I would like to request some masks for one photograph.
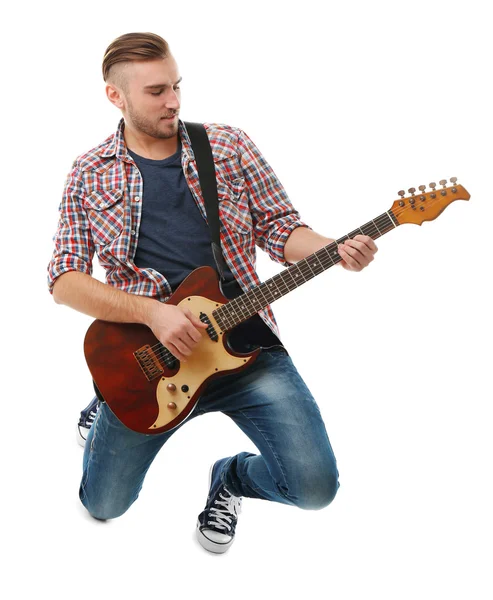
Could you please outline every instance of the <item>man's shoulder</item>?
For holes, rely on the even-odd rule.
[[[91,171],[103,168],[108,165],[108,158],[105,154],[109,147],[115,143],[115,133],[110,135],[103,141],[89,150],[77,156],[73,163],[72,167],[77,168],[82,171]]]
[[[244,133],[240,128],[221,123],[211,123],[205,122],[204,126],[207,132],[213,153],[214,156],[220,158],[232,155],[238,153],[238,142],[240,137]]]

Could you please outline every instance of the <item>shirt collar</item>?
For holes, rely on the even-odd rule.
[[[131,157],[128,154],[124,138],[124,133],[125,122],[123,116],[120,121],[116,132],[107,147],[101,151],[100,156],[104,158],[115,157],[128,162],[132,161]],[[186,128],[183,121],[179,119],[179,133],[182,145],[182,151],[188,156],[189,160],[194,160],[194,155]]]

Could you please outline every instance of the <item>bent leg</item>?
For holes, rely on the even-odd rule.
[[[199,407],[206,411],[220,410],[230,417],[255,444],[261,455],[244,452],[229,458],[222,475],[223,482],[234,495],[264,499],[292,505],[307,509],[319,509],[328,505],[334,498],[339,486],[336,460],[317,404],[286,352],[263,350],[254,364],[239,375],[218,379],[199,402]]]
[[[156,455],[166,441],[181,425],[169,432],[148,435],[135,432],[123,425],[112,412],[106,403],[101,403],[96,419],[90,431],[85,445],[83,461],[83,474],[78,495],[82,503],[93,517],[103,520],[115,518],[123,514],[137,498],[142,487],[145,476]]]

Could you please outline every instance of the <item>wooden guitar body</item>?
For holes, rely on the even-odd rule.
[[[177,362],[160,343],[148,327],[140,324],[118,323],[97,320],[92,323],[85,336],[84,347],[85,358],[92,376],[106,403],[121,422],[134,431],[147,434],[155,434],[171,430],[188,417],[193,410],[207,382],[220,375],[242,370],[258,356],[260,349],[246,355],[235,352],[227,345],[227,332],[223,332],[211,312],[229,301],[221,293],[216,272],[210,267],[201,267],[191,273],[176,290],[167,303],[185,307],[202,320],[207,319],[210,324],[208,329],[202,331],[202,338],[186,362]]]

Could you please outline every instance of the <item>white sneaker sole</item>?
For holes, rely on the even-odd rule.
[[[234,541],[233,537],[229,542],[225,543],[220,543],[214,542],[205,536],[199,528],[200,524],[199,520],[197,520],[197,525],[196,530],[197,538],[202,547],[208,551],[214,553],[224,553],[227,551]]]
[[[87,438],[84,438],[82,432],[81,434],[81,429],[83,429],[87,436],[87,434],[85,430],[85,428],[81,428],[78,424],[77,426],[77,433],[76,431],[77,442],[80,446],[85,447],[86,439]]]

